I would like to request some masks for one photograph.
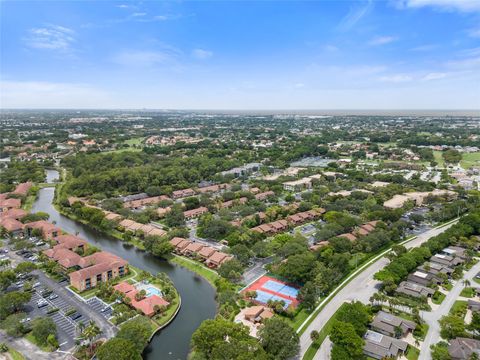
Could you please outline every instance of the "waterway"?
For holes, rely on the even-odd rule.
[[[59,180],[59,172],[56,170],[50,169],[46,169],[46,182],[49,183],[53,183]]]
[[[203,278],[179,266],[157,258],[132,246],[126,245],[119,240],[104,235],[82,224],[72,220],[60,214],[54,207],[52,203],[55,189],[51,187],[41,189],[37,200],[32,207],[32,212],[43,211],[50,215],[49,221],[55,221],[58,226],[68,233],[75,234],[87,240],[94,245],[122,257],[134,266],[152,273],[165,272],[172,280],[182,299],[182,306],[177,316],[167,327],[156,334],[143,354],[145,360],[186,359],[190,348],[190,341],[192,334],[203,320],[214,317],[216,311],[215,292],[211,285]]]

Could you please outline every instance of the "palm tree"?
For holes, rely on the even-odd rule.
[[[86,326],[82,333],[82,338],[87,340],[89,344],[89,350],[91,354],[93,346],[93,341],[96,337],[102,333],[102,332],[96,323],[92,320],[91,319],[87,327]]]
[[[464,286],[465,287],[469,287],[471,284],[470,280],[466,279],[465,278],[462,282]]]

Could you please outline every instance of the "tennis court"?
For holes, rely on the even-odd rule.
[[[275,281],[269,280],[263,284],[262,288],[276,292],[286,296],[296,298],[298,294],[298,290],[290,286]]]
[[[296,307],[299,303],[296,298],[298,294],[299,290],[298,289],[283,282],[274,278],[267,276],[263,276],[256,281],[247,288],[244,292],[251,291],[255,291],[256,295],[255,302],[263,304],[267,304],[269,300],[276,301],[284,301],[286,308],[290,306]]]

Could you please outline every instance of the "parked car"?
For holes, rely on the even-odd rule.
[[[48,305],[48,302],[42,299],[37,302],[37,307],[40,308],[44,307]]]
[[[41,241],[39,241],[35,243],[36,246],[40,246],[45,245],[45,242]]]
[[[21,324],[28,322],[32,321],[31,320],[31,318],[27,317],[25,318],[21,320],[20,319],[20,323],[23,323]]]
[[[81,317],[83,316],[80,313],[76,312],[68,316],[73,320],[75,320],[80,318]]]
[[[52,293],[48,298],[49,300],[53,300],[59,297],[58,296],[58,295],[54,293]]]
[[[37,282],[33,284],[32,287],[32,288],[36,288],[36,287],[40,286],[40,282]]]

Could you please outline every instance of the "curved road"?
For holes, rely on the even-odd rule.
[[[357,300],[367,304],[371,296],[378,291],[380,285],[380,281],[374,280],[373,275],[388,264],[389,260],[385,257],[381,257],[363,270],[331,299],[317,315],[300,337],[300,358],[302,358],[312,342],[310,335],[311,331],[315,330],[319,331],[323,326],[345,301],[349,302]],[[441,233],[457,222],[456,220],[443,226],[429,230],[419,235],[403,245],[407,248],[418,247],[429,239]],[[322,360],[321,352],[317,352],[314,359]]]

